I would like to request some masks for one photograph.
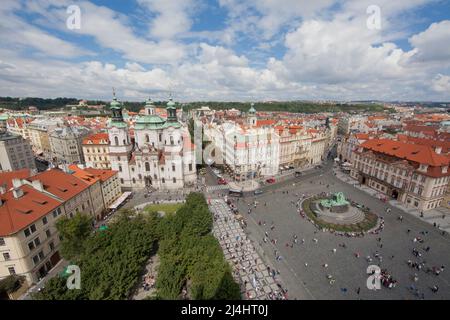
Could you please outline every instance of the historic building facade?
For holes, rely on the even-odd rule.
[[[154,106],[149,99],[145,107],[145,114],[138,117],[134,126],[134,140],[130,137],[128,125],[123,118],[121,105],[115,97],[111,104],[112,118],[108,124],[109,142],[110,140],[109,152],[111,168],[119,172],[119,179],[122,188],[131,189],[151,188],[158,189],[179,189],[196,183],[196,165],[194,149],[187,127],[180,123],[177,118],[175,103],[171,99],[167,105],[167,119],[156,115]]]

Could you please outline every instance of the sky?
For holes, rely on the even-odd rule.
[[[53,98],[62,97],[111,100],[113,87],[120,100],[143,101],[149,97],[155,100],[165,100],[171,94],[175,100],[184,102],[193,101],[348,100],[450,101],[450,0],[314,0],[109,0],[0,0],[0,96]]]

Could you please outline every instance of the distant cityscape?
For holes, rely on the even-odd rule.
[[[425,106],[385,102],[380,109],[368,111],[359,101],[356,111],[320,112],[321,106],[316,103],[317,113],[299,113],[259,110],[258,104],[248,103],[246,111],[235,108],[214,109],[205,104],[201,105],[178,104],[170,98],[163,104],[147,99],[137,111],[129,111],[115,95],[108,104],[90,105],[85,99],[59,109],[41,110],[33,106],[24,106],[20,110],[4,107],[0,116],[0,175],[1,191],[0,214],[0,248],[4,257],[0,262],[0,279],[18,275],[24,278],[20,291],[9,292],[10,298],[29,298],[44,287],[43,280],[55,277],[51,273],[65,265],[61,250],[64,239],[59,234],[58,221],[60,216],[72,218],[82,213],[90,217],[95,228],[105,228],[123,208],[148,211],[146,206],[182,203],[190,192],[203,193],[214,216],[215,224],[229,214],[222,210],[229,206],[232,221],[245,230],[249,222],[241,216],[248,209],[229,199],[244,197],[242,201],[253,199],[248,208],[249,218],[253,208],[257,211],[264,197],[279,190],[287,195],[287,182],[292,181],[292,186],[313,183],[330,191],[330,181],[314,182],[331,173],[346,183],[365,190],[377,201],[388,202],[434,226],[447,238],[450,227],[450,186],[449,182],[450,114]],[[219,223],[213,229],[224,251],[224,258],[230,260],[232,274],[244,299],[285,299],[286,286],[299,298],[303,293],[295,285],[270,271],[255,278],[247,272],[243,273],[235,259]],[[260,260],[258,253],[245,253],[255,255],[256,264],[275,263]],[[307,195],[301,196],[293,189],[297,203]],[[375,228],[383,228],[384,220],[378,221]],[[386,280],[390,288],[396,281]],[[273,280],[280,285],[272,288]],[[249,238],[253,244],[261,241]],[[267,232],[263,243],[269,239]]]

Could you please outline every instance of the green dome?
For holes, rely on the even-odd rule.
[[[160,124],[165,122],[165,120],[159,116],[157,115],[144,115],[146,116],[141,116],[137,119],[136,123],[139,124]]]
[[[151,107],[153,106],[153,102],[151,98],[149,98],[146,100],[146,104],[144,105]]]
[[[175,108],[175,104],[172,99],[173,98],[170,98],[168,103],[167,104],[167,108]]]
[[[248,112],[252,114],[255,114],[256,112],[256,108],[255,110],[254,105],[252,102],[251,107]]]
[[[117,101],[117,99],[118,98],[114,97],[112,103],[111,101],[110,106],[113,110],[113,108],[116,109],[120,109],[121,107],[121,103]]]

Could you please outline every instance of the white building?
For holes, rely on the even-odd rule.
[[[130,137],[128,125],[123,118],[121,105],[115,97],[111,103],[112,117],[108,124],[108,129],[110,145],[109,147],[111,168],[119,172],[119,179],[122,188],[131,189],[149,188],[162,189],[180,189],[187,186],[192,185],[196,182],[196,165],[194,149],[188,129],[177,120],[175,104],[171,99],[167,105],[167,120],[155,114],[155,108],[149,99],[145,107],[145,115],[139,116],[134,127],[134,142]]]

